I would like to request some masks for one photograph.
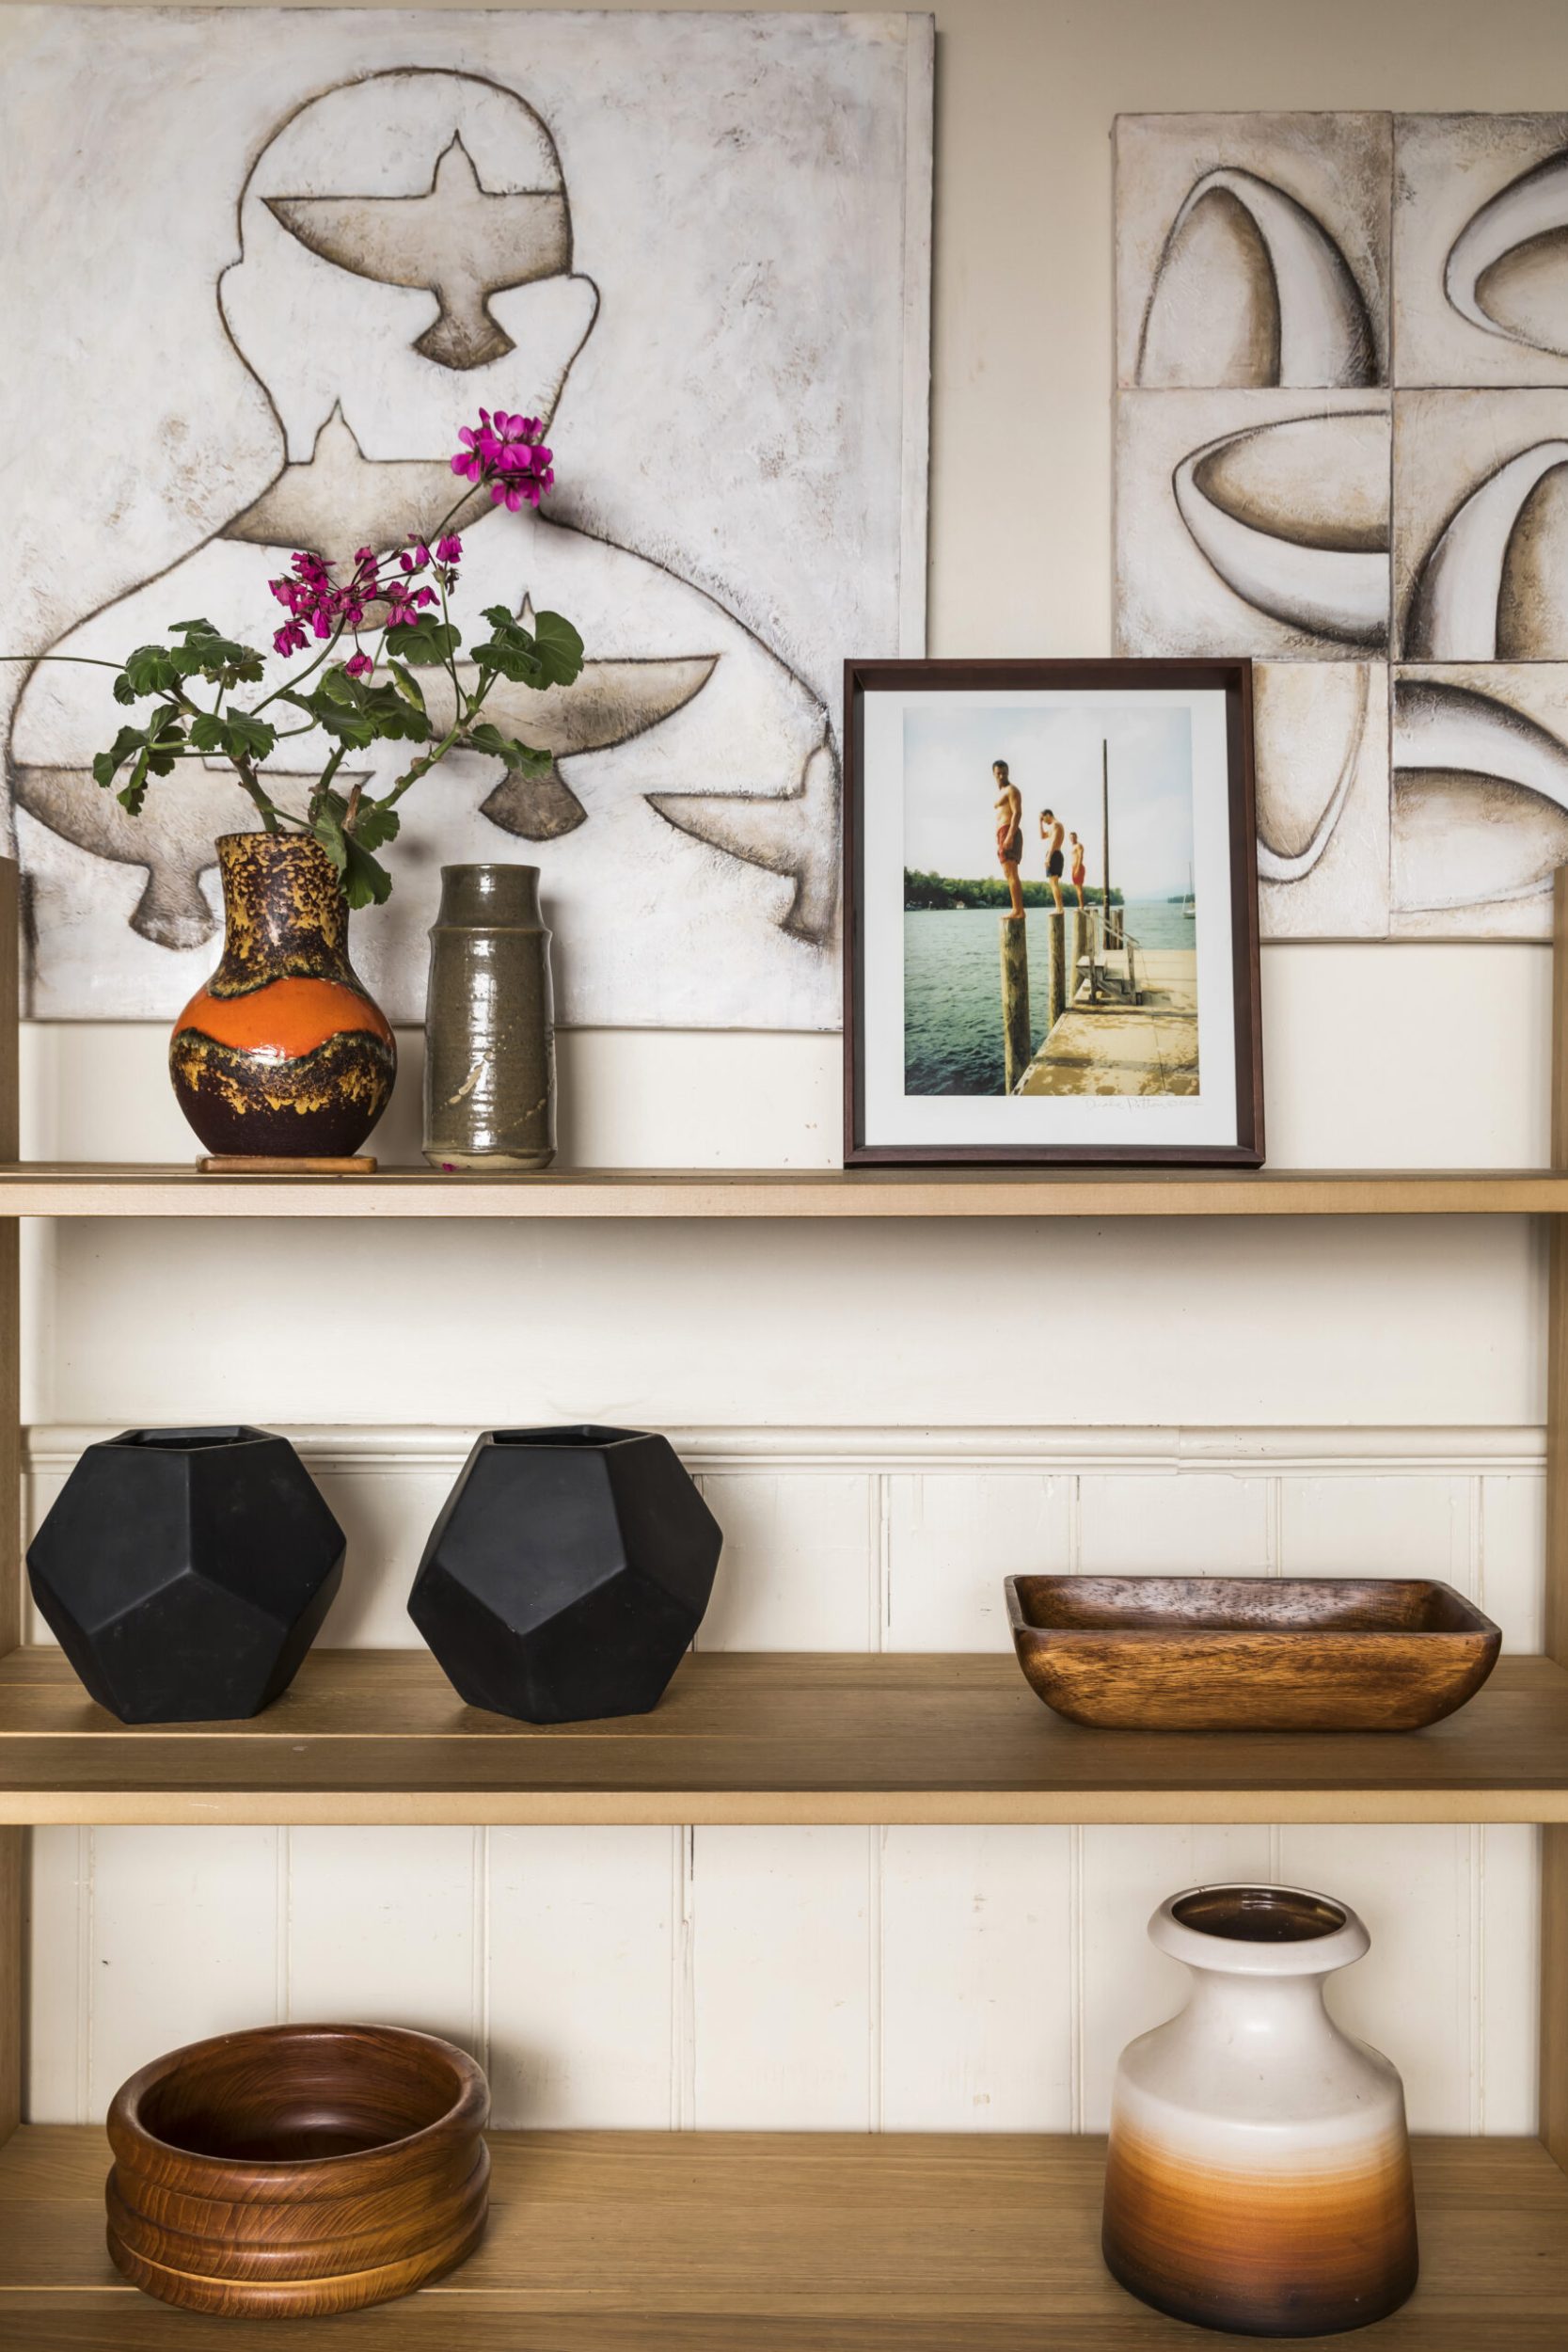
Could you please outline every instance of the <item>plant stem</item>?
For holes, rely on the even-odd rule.
[[[72,662],[80,665],[106,667],[118,672],[124,667],[122,663],[97,658],[73,656],[53,653],[20,655],[0,655],[0,662],[36,664],[45,660],[53,662]]]
[[[275,699],[295,688],[329,660],[344,631],[344,623],[340,621],[323,650],[299,673],[287,676],[246,715],[256,717]]]
[[[309,803],[307,822],[312,828],[320,814],[332,781],[346,754],[348,746],[342,743],[331,755],[313,790]]]

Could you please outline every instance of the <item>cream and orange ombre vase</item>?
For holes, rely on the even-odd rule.
[[[216,843],[226,917],[224,952],[215,973],[182,1010],[172,1031],[169,1059],[174,1090],[188,1121],[211,1154],[242,1157],[341,1158],[356,1153],[389,1100],[397,1069],[393,1031],[353,969],[348,953],[348,911],[334,869],[321,845],[309,835],[252,833],[220,837]]]
[[[1132,2042],[1120,2058],[1114,2092],[1103,2221],[1103,2255],[1117,2280],[1148,2304],[1197,2325],[1264,2337],[1311,2336],[1354,2329],[1386,2316],[1409,2296],[1418,2280],[1417,2236],[1402,2082],[1389,2061],[1337,2028],[1323,2001],[1325,1979],[1369,1949],[1368,1930],[1351,1910],[1321,1895],[1282,1887],[1218,1885],[1173,1896],[1152,1915],[1149,1939],[1193,1971],[1190,1999],[1176,2018]]]

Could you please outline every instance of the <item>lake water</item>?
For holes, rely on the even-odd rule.
[[[906,1092],[919,1094],[1001,1095],[1005,1090],[999,967],[999,910],[911,912],[904,914]],[[1196,928],[1177,903],[1132,901],[1124,911],[1132,938],[1147,949],[1193,947]],[[1057,918],[1048,910],[1030,908],[1025,914],[1031,976],[1032,1049],[1043,1042],[1049,925]]]

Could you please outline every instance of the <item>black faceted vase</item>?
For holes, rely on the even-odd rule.
[[[318,1631],[341,1580],[345,1536],[290,1442],[251,1427],[134,1430],[86,1450],[28,1549],[27,1565],[37,1605],[90,1695],[125,1723],[234,1720],[254,1715],[286,1691]]]
[[[720,1528],[665,1438],[593,1426],[489,1432],[479,1438],[432,1533],[409,1598],[409,1614],[462,1698],[470,1705],[534,1723],[582,1721],[648,1711],[656,1706],[705,1614],[722,1545]]]

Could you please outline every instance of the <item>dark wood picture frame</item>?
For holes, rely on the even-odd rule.
[[[1251,665],[1250,660],[893,660],[846,662],[844,721],[844,1166],[890,1164],[1197,1165],[1260,1167],[1265,1159]],[[864,696],[879,690],[980,692],[1020,689],[1223,690],[1226,703],[1236,1089],[1236,1141],[1213,1145],[868,1144],[863,1138],[863,875]]]

